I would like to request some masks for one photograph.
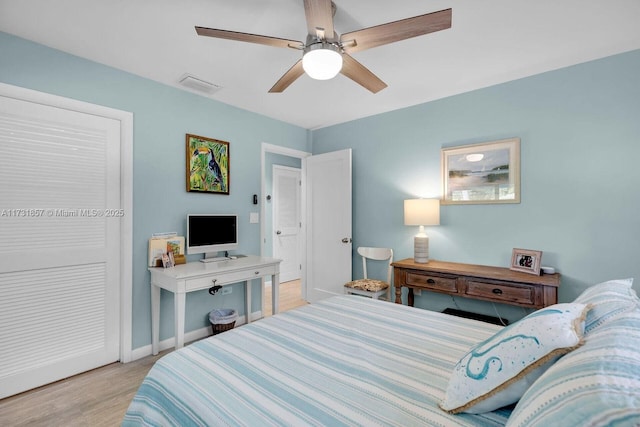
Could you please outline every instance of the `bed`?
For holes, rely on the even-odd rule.
[[[449,391],[454,369],[469,349],[494,337],[506,328],[473,320],[346,294],[260,320],[194,343],[159,359],[150,371],[133,399],[123,420],[123,426],[145,425],[168,426],[283,426],[486,426],[527,425],[557,398],[545,396],[556,392],[545,373],[533,385],[544,379],[544,393],[534,389],[532,398],[535,404],[513,405],[477,414],[461,412],[454,414],[439,407]],[[631,397],[623,406],[632,408],[621,425],[637,425],[640,420],[640,381],[626,375]],[[637,318],[631,319],[640,332],[640,309],[634,301],[633,310],[624,310],[614,315],[607,311],[609,318],[638,311]],[[627,367],[640,377],[640,357],[636,364]],[[518,420],[510,418],[513,412],[519,411]],[[542,426],[549,418],[541,417]],[[562,396],[567,390],[556,391]]]

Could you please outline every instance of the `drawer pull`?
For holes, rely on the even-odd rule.
[[[212,284],[214,284],[215,285],[217,281],[217,279],[212,279]]]
[[[430,279],[427,280],[427,283],[432,284],[436,283],[435,282],[435,280],[430,278]]]
[[[492,290],[493,293],[497,295],[500,295],[504,292],[500,289],[496,288]]]
[[[257,275],[261,273],[259,271],[255,271],[256,276]]]

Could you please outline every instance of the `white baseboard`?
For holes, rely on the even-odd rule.
[[[185,333],[185,343],[199,340],[208,337],[211,333],[211,327],[209,326]],[[137,360],[148,356],[152,354],[152,346],[149,344],[132,350],[132,356],[131,361]],[[170,338],[160,341],[159,346],[159,350],[162,351],[173,348],[175,344],[175,337],[170,337]],[[251,320],[254,321],[261,319],[263,316],[261,311],[251,313]],[[246,318],[244,315],[237,318],[235,326],[240,326],[246,324]]]

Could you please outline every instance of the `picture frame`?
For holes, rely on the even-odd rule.
[[[520,203],[520,138],[510,138],[489,142],[441,149],[441,165],[443,192],[442,203],[451,205],[482,204]]]
[[[229,142],[191,134],[186,134],[186,184],[187,192],[198,192],[229,195],[230,173],[230,159]]]
[[[162,264],[163,268],[170,268],[172,267],[170,258],[168,253],[166,252],[162,254]]]
[[[541,265],[542,251],[514,248],[512,251],[512,256],[510,270],[522,272],[540,276],[541,272]]]

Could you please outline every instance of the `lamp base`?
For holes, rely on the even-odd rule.
[[[414,236],[414,262],[419,263],[428,263],[429,259],[429,241],[428,237],[424,236]]]

